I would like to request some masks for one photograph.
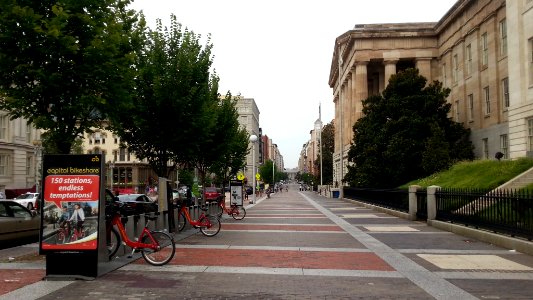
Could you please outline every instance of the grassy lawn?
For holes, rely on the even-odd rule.
[[[419,185],[423,187],[434,185],[440,186],[446,188],[464,188],[487,189],[493,189],[515,177],[525,171],[533,167],[533,159],[527,158],[521,158],[516,160],[507,160],[503,161],[491,160],[478,160],[470,162],[461,162],[453,166],[449,169],[432,175],[426,178],[413,181],[401,186],[400,188],[406,188],[410,185]],[[530,188],[533,189],[533,183]]]

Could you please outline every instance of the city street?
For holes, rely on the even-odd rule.
[[[300,192],[297,185],[291,185],[288,192],[272,194],[270,198],[261,197],[255,204],[248,205],[245,220],[237,221],[225,214],[220,234],[210,238],[191,230],[178,234],[176,254],[171,263],[162,267],[149,266],[142,258],[92,281],[41,281],[44,274],[44,260],[35,254],[36,248],[31,246],[0,250],[0,299],[221,299],[524,299],[533,296],[533,257],[429,227],[423,222],[412,222],[368,209],[351,202],[322,197],[313,192]],[[6,262],[6,257],[15,257],[14,262]]]

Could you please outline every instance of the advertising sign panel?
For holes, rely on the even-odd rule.
[[[243,185],[242,181],[237,181],[234,180],[230,181],[230,201],[231,205],[243,206]]]
[[[100,207],[99,202],[101,190],[102,162],[102,155],[45,155],[43,159],[43,205],[41,205],[41,229],[40,250],[41,254],[46,254],[51,252],[96,251],[98,247],[98,219]]]

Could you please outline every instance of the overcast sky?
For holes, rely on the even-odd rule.
[[[358,24],[412,22],[437,22],[452,7],[456,0],[273,0],[266,1],[256,0],[133,0],[132,9],[143,11],[151,28],[155,28],[155,20],[160,19],[168,25],[171,13],[176,15],[178,22],[192,31],[203,36],[211,34],[214,58],[213,65],[220,79],[220,93],[224,95],[227,91],[248,98],[254,98],[260,111],[259,122],[263,132],[277,144],[283,156],[286,168],[296,168],[302,145],[310,139],[309,133],[318,117],[318,106],[322,104],[322,120],[325,125],[334,119],[333,90],[329,87],[328,82],[335,39]]]

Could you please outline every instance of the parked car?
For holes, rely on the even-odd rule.
[[[190,196],[191,200],[187,202],[187,197],[188,189],[186,186],[182,186],[178,189],[173,189],[172,194],[173,192],[173,201],[174,205],[180,205],[185,203],[187,205],[193,205],[196,203],[196,199],[195,195],[191,192]]]
[[[28,208],[29,210],[38,209],[40,200],[39,193],[35,193],[27,192],[27,193],[19,195],[14,199],[11,200],[14,201]]]
[[[0,201],[0,241],[5,241],[24,240],[28,239],[37,240],[39,235],[40,225],[40,218],[36,213],[31,211],[24,206],[14,201],[9,200]]]
[[[218,189],[214,187],[206,187],[204,190],[204,196],[205,202],[219,201],[221,199],[222,195],[222,194],[219,189]]]
[[[158,212],[158,204],[150,199],[149,197],[143,194],[126,194],[124,195],[118,195],[117,197],[119,202],[120,210],[122,214],[127,216],[132,215],[137,215],[154,212]]]

